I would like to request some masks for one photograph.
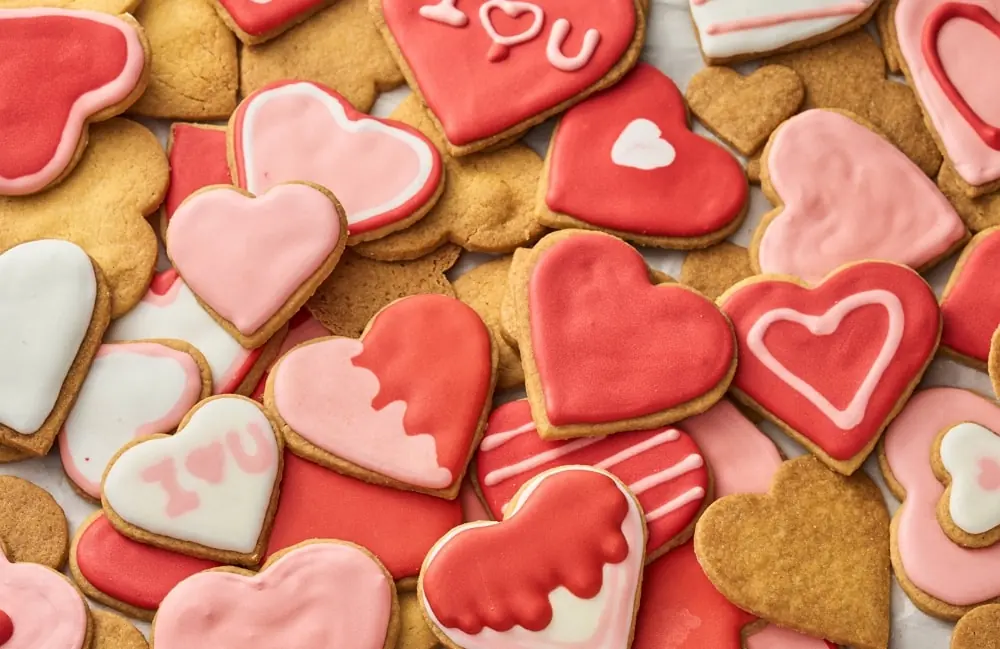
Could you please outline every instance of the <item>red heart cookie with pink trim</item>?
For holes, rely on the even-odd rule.
[[[333,0],[214,0],[214,4],[220,16],[245,44],[255,44],[265,42],[307,19],[311,15],[332,4]]]
[[[645,14],[639,0],[611,0],[583,3],[572,0],[462,0],[460,7],[452,0],[425,0],[422,5],[406,0],[378,0],[371,5],[377,22],[404,73],[430,110],[447,139],[451,153],[459,156],[511,139],[536,124],[618,80],[635,64],[645,33]],[[531,78],[530,88],[523,82]]]
[[[943,324],[941,346],[964,362],[980,369],[985,369],[989,356],[991,340],[1000,323],[1000,284],[991,280],[995,268],[1000,267],[1000,228],[990,228],[977,234],[964,249],[948,281],[941,299],[941,310]]]
[[[506,325],[519,344],[526,377],[526,389],[541,438],[550,439],[597,435],[655,428],[705,410],[725,394],[735,369],[736,346],[728,319],[711,301],[692,289],[676,284],[653,284],[643,256],[625,242],[604,233],[567,230],[548,235],[512,267],[509,285],[512,316]]]
[[[22,195],[36,193],[64,178],[74,167],[83,153],[88,122],[105,120],[123,112],[143,93],[148,75],[146,41],[139,24],[129,15],[114,16],[99,12],[48,8],[0,9],[0,58],[4,63],[0,76],[0,93],[5,99],[0,115],[0,139],[5,143],[0,150],[0,195]],[[44,92],[37,82],[44,78]]]
[[[493,392],[495,359],[490,332],[474,310],[453,298],[435,294],[407,297],[390,304],[373,318],[361,340],[333,337],[310,342],[285,355],[271,372],[264,402],[283,427],[291,451],[359,479],[453,498],[457,493],[474,445],[484,425]]]
[[[557,228],[584,227],[603,229],[641,244],[683,248],[706,245],[725,238],[740,226],[750,197],[746,178],[741,164],[721,145],[690,132],[684,98],[672,80],[651,65],[640,64],[619,83],[565,113],[554,133],[548,155],[546,189],[540,196],[539,217],[544,224]]]
[[[547,471],[527,482],[511,502],[503,521],[468,523],[449,532],[431,549],[421,571],[419,596],[426,617],[440,637],[463,649],[484,649],[507,646],[528,649],[570,645],[583,649],[627,648],[632,634],[645,551],[645,523],[637,500],[619,480],[601,470],[582,466],[566,466]]]
[[[735,396],[771,419],[832,468],[850,476],[868,456],[901,403],[907,399],[935,354],[941,327],[938,307],[932,290],[917,273],[903,266],[886,262],[861,262],[836,271],[813,289],[788,279],[763,276],[743,281],[718,299],[721,307],[731,318],[739,343],[739,363],[733,385]]]

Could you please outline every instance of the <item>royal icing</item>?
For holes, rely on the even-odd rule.
[[[295,183],[276,186],[254,199],[230,188],[206,189],[189,198],[178,208],[169,222],[166,237],[166,251],[176,269],[194,293],[224,319],[230,322],[242,333],[249,336],[260,330],[319,269],[336,249],[341,237],[340,215],[334,202],[323,192],[309,185]]]
[[[1000,545],[972,550],[957,545],[948,538],[938,522],[936,510],[945,488],[935,476],[930,460],[933,443],[940,431],[964,422],[974,423],[993,431],[1000,430],[1000,411],[994,403],[965,390],[950,388],[935,388],[916,393],[888,428],[884,442],[885,461],[892,476],[905,492],[906,498],[897,511],[892,529],[894,546],[899,555],[899,566],[914,586],[934,598],[953,606],[969,606],[982,603],[1000,596]]]
[[[321,338],[330,336],[331,332],[320,322],[314,318],[307,309],[303,308],[288,322],[288,332],[281,344],[275,358],[275,363],[289,351],[302,343]],[[263,374],[251,396],[251,397],[262,402],[267,380],[274,363]]]
[[[4,143],[0,156],[0,194],[11,195],[29,194],[39,191],[62,176],[73,163],[88,119],[126,101],[135,91],[143,76],[146,55],[136,26],[117,17],[99,12],[48,8],[0,9],[0,59],[5,63],[0,77],[0,95],[6,98],[0,113],[0,138]],[[37,91],[39,78],[45,80],[43,92]]]
[[[984,140],[983,135],[999,126],[1000,85],[989,75],[983,75],[980,61],[993,59],[1000,51],[997,21],[1000,16],[1000,0],[979,0],[959,3],[948,0],[906,0],[898,3],[894,15],[896,38],[912,85],[947,157],[960,177],[972,185],[982,185],[1000,178],[1000,151]]]
[[[700,237],[725,228],[742,216],[748,197],[748,186],[741,164],[721,146],[689,131],[684,97],[670,78],[648,64],[640,64],[618,84],[568,111],[560,121],[550,147],[545,198],[548,209],[606,229],[649,236],[674,237]]]
[[[988,359],[992,337],[1000,322],[1000,283],[991,281],[992,271],[1000,265],[1000,229],[990,229],[976,236],[963,254],[957,277],[953,277],[941,300],[942,328],[941,346],[985,364]]]
[[[672,428],[618,434],[607,437],[590,437],[567,441],[545,441],[538,437],[527,399],[503,404],[491,414],[487,429],[476,456],[477,480],[494,519],[502,518],[504,508],[520,487],[537,474],[554,467],[574,464],[591,466],[610,471],[624,482],[639,499],[645,513],[648,526],[647,553],[653,555],[691,525],[702,508],[708,489],[708,468],[698,447],[685,432]]]
[[[527,483],[501,523],[483,522],[466,524],[449,532],[430,551],[421,574],[421,592],[425,614],[453,643],[466,649],[485,649],[499,646],[539,648],[557,645],[584,648],[626,647],[631,634],[637,590],[644,557],[642,513],[627,490],[606,474],[589,467],[568,466],[545,472]],[[495,557],[489,565],[475,559],[486,556]]]
[[[127,523],[154,534],[215,549],[248,554],[253,553],[264,530],[265,519],[278,478],[279,445],[268,419],[254,401],[238,397],[218,397],[199,406],[174,436],[144,441],[130,448],[116,459],[105,476],[102,490],[105,504]]]
[[[225,128],[203,126],[197,124],[175,123],[171,127],[171,132],[168,156],[170,167],[170,180],[164,206],[165,215],[169,219],[184,200],[196,191],[210,185],[227,185],[231,183],[231,174],[227,157],[227,137]]]
[[[238,108],[233,123],[236,178],[242,188],[259,195],[281,182],[306,180],[328,188],[338,199],[346,212],[351,234],[357,235],[379,229],[408,218],[429,203],[440,185],[443,171],[440,153],[425,135],[401,122],[370,117],[355,110],[341,95],[323,86],[309,82],[286,82],[269,86],[250,95]]]
[[[635,0],[616,0],[583,3],[572,0],[539,0],[535,3],[511,0],[463,0],[459,9],[452,3],[428,16],[407,0],[382,0],[381,9],[387,26],[408,65],[424,99],[441,124],[449,143],[463,145],[490,138],[574,99],[610,73],[632,46],[641,18],[637,15]],[[530,78],[532,82],[528,88],[522,81]],[[455,11],[463,12],[464,21]]]
[[[116,531],[103,513],[98,513],[82,530],[72,546],[74,564],[90,587],[119,602],[147,611],[155,611],[165,596],[181,581],[194,574],[221,565],[215,562],[196,558],[134,541]]]
[[[340,542],[318,542],[302,546],[290,551],[253,576],[221,571],[206,571],[185,579],[165,598],[158,611],[153,635],[156,646],[162,649],[244,649],[251,641],[255,646],[314,647],[350,647],[358,649],[380,649],[384,646],[393,609],[394,589],[383,567],[360,547]]]
[[[260,350],[247,350],[207,313],[175,270],[168,270],[155,276],[148,292],[135,308],[113,323],[106,335],[107,342],[149,339],[178,339],[189,343],[203,354],[212,371],[215,395],[229,393],[237,389],[260,355]]]
[[[54,239],[33,241],[15,246],[0,255],[0,317],[6,332],[0,340],[0,423],[22,435],[33,435],[42,427],[52,411],[91,324],[97,295],[97,281],[92,261],[84,251],[73,243]]]
[[[798,42],[814,39],[854,20],[868,10],[874,0],[772,0],[766,3],[748,4],[739,0],[690,0],[690,7],[702,50],[708,58],[725,58],[764,54]]]
[[[437,4],[431,5],[425,5],[419,8],[419,12],[422,17],[434,21],[453,27],[463,27],[468,24],[468,17],[460,10],[455,6],[456,0],[439,0]]]
[[[812,290],[784,280],[765,280],[747,284],[727,296],[721,307],[730,316],[739,341],[739,361],[733,386],[837,461],[847,461],[862,452],[879,433],[899,402],[921,376],[936,347],[939,329],[939,313],[933,293],[919,275],[904,267],[881,262],[863,262],[834,273]]]
[[[554,425],[607,423],[641,417],[677,407],[705,395],[725,380],[732,365],[735,346],[729,324],[713,303],[702,296],[677,285],[651,285],[645,261],[636,250],[618,239],[603,234],[581,234],[564,239],[541,252],[528,281],[528,303],[531,345],[548,419]],[[651,385],[659,386],[654,392],[645,388]]]
[[[239,30],[252,36],[264,36],[283,29],[302,20],[310,14],[328,4],[330,0],[218,0],[218,4],[226,13]]]
[[[138,342],[105,344],[98,351],[59,437],[60,453],[64,469],[76,486],[94,498],[100,499],[100,482],[107,464],[118,450],[135,437],[169,432],[176,428],[183,417],[201,398],[203,385],[200,367],[191,355],[162,344]]]
[[[463,522],[460,503],[422,494],[371,484],[344,476],[286,452],[284,462],[280,495],[267,549],[267,556],[307,540],[318,538],[340,539],[361,545],[378,557],[396,580],[416,577],[425,556],[434,543],[449,530]]]
[[[445,489],[454,483],[463,472],[485,408],[491,396],[492,360],[490,332],[474,310],[455,299],[438,295],[422,295],[401,299],[380,312],[373,320],[361,341],[345,338],[330,338],[299,347],[286,355],[277,365],[273,377],[273,402],[267,404],[295,432],[312,445],[362,468],[425,489]]]
[[[1000,526],[1000,437],[990,429],[975,423],[962,423],[953,427],[943,435],[940,446],[940,461],[950,476],[951,488],[948,509],[951,520],[961,529],[970,534],[982,534]]]
[[[0,551],[0,609],[9,619],[13,627],[13,633],[3,645],[3,649],[85,649],[89,646],[88,637],[89,610],[81,595],[69,581],[58,573],[41,565],[30,563],[13,563]]]
[[[780,127],[770,143],[767,161],[770,183],[784,205],[760,236],[756,259],[762,272],[797,276],[808,282],[816,282],[845,263],[869,259],[888,260],[918,268],[942,257],[965,236],[966,228],[950,203],[927,176],[911,160],[888,141],[843,114],[822,110],[810,110],[795,116]]]

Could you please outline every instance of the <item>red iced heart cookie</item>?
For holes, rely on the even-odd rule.
[[[763,276],[741,282],[718,300],[731,319],[739,342],[739,362],[733,387],[737,397],[773,420],[835,470],[850,475],[867,457],[901,402],[907,399],[935,353],[940,332],[940,316],[933,292],[918,274],[903,266],[885,262],[864,262],[841,268],[813,289],[789,280]]]
[[[510,287],[514,314],[510,323],[521,350],[526,377],[526,389],[541,437],[551,439],[655,428],[707,409],[723,395],[734,372],[735,344],[729,322],[713,303],[695,291],[676,284],[653,285],[643,257],[625,242],[606,234],[568,230],[548,235],[512,269]]]
[[[419,592],[424,613],[438,635],[450,645],[470,649],[507,646],[528,649],[567,645],[585,649],[628,648],[632,631],[644,557],[645,525],[639,504],[624,485],[609,474],[589,467],[569,466],[547,471],[528,482],[513,500],[502,523],[482,522],[465,524],[449,532],[430,551],[421,571]]]
[[[490,405],[494,379],[494,355],[489,331],[474,310],[453,298],[436,295],[420,295],[397,300],[374,317],[361,340],[335,337],[322,339],[297,348],[282,358],[273,370],[265,394],[265,403],[283,426],[291,451],[357,478],[408,489],[455,497]]]
[[[352,243],[375,239],[410,225],[422,217],[433,207],[443,190],[444,177],[440,153],[431,141],[419,131],[399,121],[371,117],[355,110],[345,98],[325,86],[307,82],[280,82],[255,91],[241,103],[231,121],[231,136],[235,175],[240,186],[258,196],[281,182],[308,181],[329,189],[337,198],[347,215]]]
[[[476,456],[477,480],[493,518],[501,519],[504,509],[524,483],[541,472],[559,466],[579,464],[608,470],[625,482],[638,498],[645,512],[649,528],[647,555],[651,560],[689,538],[698,515],[710,500],[708,468],[698,447],[687,433],[673,428],[623,433],[604,438],[589,438],[567,441],[545,441],[538,437],[527,400],[520,400],[502,405],[491,413],[487,429]]]
[[[538,0],[534,2],[503,0],[462,0],[461,5],[445,1],[423,0],[423,5],[406,0],[381,0],[372,3],[376,20],[408,79],[437,119],[454,155],[463,155],[509,139],[594,92],[615,83],[636,62],[645,33],[645,14],[638,0],[611,0],[583,3],[572,0]]]
[[[168,149],[168,157],[170,165],[170,180],[163,210],[165,218],[169,219],[184,200],[198,190],[211,185],[226,185],[231,183],[231,174],[227,158],[227,137],[225,128],[198,124],[174,123],[171,127]]]
[[[989,354],[992,336],[1000,324],[1000,284],[991,280],[996,268],[1000,267],[1000,228],[991,228],[978,233],[964,249],[944,291],[941,301],[941,309],[943,325],[941,341],[942,348],[975,367],[985,369]]]
[[[48,8],[0,9],[0,60],[4,63],[0,76],[0,95],[5,98],[0,114],[0,195],[23,195],[38,192],[62,179],[72,170],[82,153],[88,122],[107,119],[124,111],[143,93],[148,73],[145,40],[141,29],[130,15],[114,16],[97,12]]]
[[[671,79],[650,65],[640,64],[618,84],[567,112],[558,125],[549,150],[547,185],[538,214],[543,223],[555,227],[590,227],[604,229],[641,244],[673,247],[700,247],[725,238],[740,226],[749,198],[747,180],[739,162],[721,146],[689,131],[684,98]]]
[[[333,2],[333,0],[215,0],[214,3],[221,17],[244,43],[249,44],[261,43],[282,33]]]

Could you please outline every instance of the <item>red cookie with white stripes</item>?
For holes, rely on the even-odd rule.
[[[504,509],[522,486],[534,476],[554,467],[577,464],[608,470],[621,479],[639,499],[645,512],[648,528],[647,559],[651,561],[691,537],[697,518],[711,500],[711,483],[709,470],[698,447],[688,434],[675,428],[622,433],[603,438],[593,437],[567,441],[545,441],[538,436],[527,399],[501,405],[491,414],[486,432],[475,457],[478,486],[494,519],[502,518]]]

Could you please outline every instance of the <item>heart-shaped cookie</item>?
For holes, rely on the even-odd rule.
[[[630,644],[642,577],[645,542],[645,525],[639,504],[624,484],[609,474],[591,467],[569,466],[550,470],[528,481],[511,502],[502,522],[467,523],[449,532],[432,548],[422,567],[418,591],[424,612],[434,631],[447,645],[470,649],[493,647],[541,648],[567,644],[584,649],[626,649]],[[480,560],[487,556],[494,557],[490,563]]]
[[[938,505],[938,518],[945,533],[955,542],[966,547],[988,547],[1000,541],[1000,437],[996,432],[977,423],[963,422],[943,430],[932,450],[932,462],[936,475],[947,487]]]
[[[329,189],[338,199],[346,212],[352,243],[376,239],[413,224],[430,210],[443,192],[445,180],[441,156],[434,144],[419,131],[399,121],[371,117],[354,109],[346,99],[334,91],[316,83],[287,81],[269,85],[253,93],[242,102],[229,123],[234,178],[239,185],[254,194],[262,194],[281,182],[308,181]]]
[[[395,585],[385,567],[364,548],[344,541],[311,541],[273,556],[259,573],[230,568],[209,570],[187,578],[172,590],[163,601],[153,622],[152,641],[158,649],[235,649],[246,645],[247,638],[252,638],[258,646],[339,647],[358,649],[389,649],[394,648],[399,628],[399,616]]]
[[[711,500],[709,470],[701,451],[688,434],[675,428],[622,433],[604,438],[546,441],[538,437],[527,399],[503,404],[491,413],[488,425],[476,456],[477,483],[493,518],[501,519],[505,508],[520,488],[534,476],[554,467],[574,464],[592,466],[610,471],[628,485],[643,507],[648,527],[647,559],[651,561],[689,538],[696,519]]]
[[[118,531],[140,542],[213,560],[252,566],[258,564],[263,552],[274,513],[281,473],[281,443],[268,418],[255,401],[239,396],[219,396],[203,401],[186,416],[173,436],[156,435],[140,439],[124,448],[112,460],[102,482],[102,502],[105,513]],[[220,448],[224,459],[221,471],[206,461],[205,448]]]
[[[706,510],[695,529],[695,550],[702,568],[721,594],[741,608],[777,624],[838,644],[866,649],[884,649],[889,645],[890,603],[889,515],[878,487],[864,472],[846,478],[827,469],[817,458],[805,457],[784,463],[776,473],[769,494],[733,494],[720,499]],[[825,574],[840,574],[842,581],[823,580]]]
[[[331,331],[318,320],[312,316],[308,309],[303,308],[288,322],[288,332],[277,351],[276,356],[279,359],[292,349],[303,343],[330,336]],[[250,396],[256,400],[262,402],[266,386],[266,381],[274,364],[263,373],[253,392]]]
[[[38,192],[66,177],[79,160],[87,141],[88,122],[105,120],[123,112],[143,94],[148,77],[147,44],[139,24],[129,15],[114,16],[99,12],[50,8],[0,9],[0,60],[5,61],[0,77],[0,95],[7,97],[0,120],[0,137],[5,143],[0,154],[0,195],[24,195]],[[38,79],[45,79],[44,92],[38,91]]]
[[[13,561],[40,564],[59,571],[66,561],[69,540],[69,531],[65,513],[50,493],[30,482],[15,476],[5,475],[0,477],[0,542],[7,557]]]
[[[941,298],[942,328],[941,347],[958,359],[979,369],[985,369],[989,357],[991,340],[1000,323],[1000,287],[990,280],[991,272],[1000,262],[1000,228],[993,227],[980,232],[966,246],[952,272]]]
[[[372,0],[371,6],[376,22],[408,81],[430,110],[448,142],[449,152],[459,156],[509,141],[532,126],[618,81],[636,63],[647,28],[642,0],[610,0],[598,3],[581,3],[570,0],[538,0],[531,2],[504,0],[468,0],[445,9],[429,0],[422,10],[407,0]],[[532,91],[524,92],[524,79],[532,79]]]
[[[161,226],[165,233],[166,223],[183,201],[198,190],[211,185],[225,185],[231,183],[231,174],[227,157],[227,129],[223,127],[175,122],[171,126],[167,149],[170,168],[170,182],[162,210],[164,220]]]
[[[731,318],[739,343],[739,362],[733,386],[735,396],[749,406],[760,411],[835,470],[850,476],[871,452],[883,430],[909,396],[935,354],[940,333],[940,316],[933,291],[917,273],[906,267],[885,262],[863,262],[842,268],[813,288],[783,277],[761,276],[742,281],[719,298],[719,306]]]
[[[568,111],[562,118],[552,138],[537,207],[540,222],[555,228],[579,227],[604,230],[640,244],[677,248],[703,247],[728,236],[740,226],[749,200],[748,185],[740,163],[723,147],[690,131],[683,96],[670,78],[648,64],[640,64],[618,84]]]
[[[749,247],[757,272],[790,275],[814,283],[843,264],[869,259],[882,259],[924,270],[941,260],[963,242],[967,232],[962,221],[938,187],[906,155],[850,114],[825,110],[810,110],[793,117],[778,128],[763,153],[762,189],[777,208],[765,215]]]
[[[244,44],[258,44],[273,38],[305,20],[331,3],[335,0],[212,0],[220,16]]]
[[[262,346],[300,309],[320,284],[332,272],[346,245],[347,228],[342,209],[334,197],[323,188],[303,183],[291,183],[273,187],[257,198],[230,187],[208,187],[185,199],[170,219],[166,234],[166,252],[175,268],[206,309],[245,347],[252,349]]]
[[[977,608],[961,619],[956,626],[951,640],[950,649],[997,649],[1000,645],[1000,605],[988,605]]]
[[[733,376],[736,351],[730,323],[714,304],[695,291],[676,284],[654,285],[643,257],[624,241],[603,233],[566,230],[546,236],[512,266],[508,290],[511,317],[504,327],[518,343],[526,376],[526,389],[540,436],[546,440],[656,428],[708,409],[726,390]]]
[[[202,357],[184,342],[157,342],[111,343],[101,346],[89,371],[59,438],[60,455],[64,469],[77,491],[99,502],[101,479],[109,461],[123,445],[137,437],[172,432],[187,412],[199,401],[212,393],[211,373]]]
[[[298,455],[366,481],[454,498],[489,411],[495,378],[495,353],[489,331],[474,310],[453,298],[436,295],[408,296],[389,305],[374,317],[361,340],[333,337],[306,343],[284,356],[272,370],[264,396],[265,404],[281,425],[290,449]]]

